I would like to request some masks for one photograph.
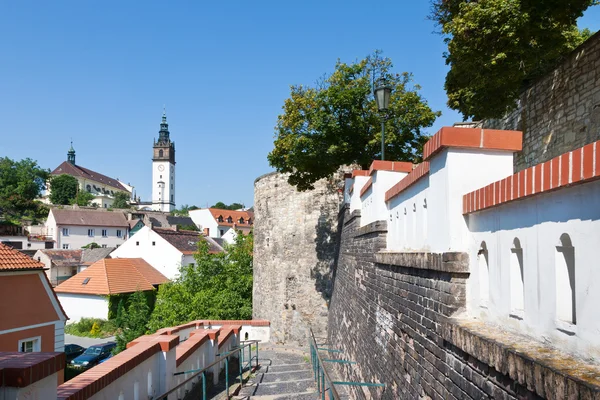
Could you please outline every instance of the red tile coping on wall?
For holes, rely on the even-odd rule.
[[[356,177],[357,176],[369,176],[369,170],[353,170],[352,173],[352,178]]]
[[[239,335],[239,332],[241,328],[241,325],[228,325],[226,326],[222,326],[219,331],[220,331],[219,338],[219,345],[218,343],[219,348],[226,343],[229,338],[230,337],[235,334],[235,335]]]
[[[189,338],[185,341],[178,345],[176,349],[176,365],[177,367],[181,364],[188,358],[205,343],[210,340],[209,330],[200,329],[191,332]]]
[[[176,347],[179,343],[179,336],[172,334],[153,334],[139,337],[135,339],[127,344],[127,349],[135,347],[138,343],[150,342],[159,344],[162,351],[166,352]]]
[[[238,325],[259,326],[270,326],[270,321],[266,320],[199,320],[198,322],[204,325]]]
[[[411,162],[393,161],[374,160],[371,165],[369,171],[369,175],[372,176],[375,171],[383,171],[404,172],[408,173],[415,167]]]
[[[466,194],[463,197],[463,214],[467,214],[539,194],[578,184],[585,183],[600,178],[599,161],[597,155],[600,148],[600,140],[567,153],[563,154],[543,163],[528,168],[508,177]]]
[[[373,178],[371,176],[362,188],[360,194],[361,199],[365,194],[372,186],[373,182]]]
[[[57,352],[46,352],[42,353],[38,352],[29,353],[15,352],[0,352],[0,386],[11,387],[26,387],[64,369],[66,362],[65,353]]]
[[[492,150],[518,151],[522,150],[522,132],[518,131],[471,128],[443,127],[424,145],[423,152],[423,159],[428,160],[432,156],[446,147],[469,148],[478,148]]]
[[[161,343],[157,341],[141,341],[133,346],[102,363],[86,371],[58,387],[57,394],[57,400],[84,400],[91,397],[157,353],[163,351],[161,347]]]
[[[422,178],[428,175],[430,170],[429,162],[424,162],[419,164],[405,177],[386,192],[385,197],[386,203],[395,197]]]

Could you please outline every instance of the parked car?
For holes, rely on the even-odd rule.
[[[88,368],[92,367],[96,365],[101,361],[108,357],[112,354],[112,350],[116,347],[116,342],[107,342],[107,343],[91,346],[87,349],[80,355],[71,361],[71,365],[77,368]]]
[[[65,347],[66,361],[69,362],[75,358],[83,353],[86,349],[83,347],[79,345],[75,344],[66,344]]]
[[[113,357],[113,356],[112,352],[109,356],[98,362],[98,364],[101,364],[108,360],[112,357]]]

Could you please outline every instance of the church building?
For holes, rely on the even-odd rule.
[[[153,148],[152,169],[152,210],[157,211],[169,212],[175,209],[175,143],[171,141],[165,112],[163,112],[162,121],[160,125],[159,136],[158,140],[154,142]]]

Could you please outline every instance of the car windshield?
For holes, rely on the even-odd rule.
[[[101,352],[101,347],[89,347],[84,353],[84,354],[89,355],[99,355]]]

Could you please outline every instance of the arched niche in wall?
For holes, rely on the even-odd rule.
[[[560,236],[559,245],[556,246],[555,261],[556,300],[556,320],[575,325],[577,321],[576,310],[576,296],[575,273],[575,249],[569,235],[565,233]]]
[[[479,288],[480,306],[487,307],[489,301],[490,295],[490,291],[488,254],[488,250],[485,241],[482,241],[479,249],[477,258],[478,262]]]
[[[523,258],[523,249],[520,240],[515,237],[513,241],[513,245],[511,249],[509,272],[510,280],[510,301],[511,317],[523,318],[524,314],[524,281]]]

